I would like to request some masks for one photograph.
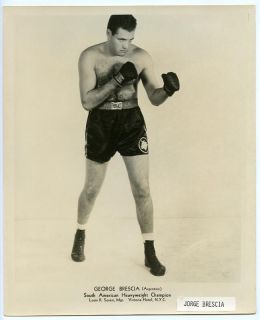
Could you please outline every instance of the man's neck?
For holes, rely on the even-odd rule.
[[[111,57],[115,56],[115,55],[110,45],[109,41],[106,41],[104,44],[104,52],[107,56],[111,56]]]

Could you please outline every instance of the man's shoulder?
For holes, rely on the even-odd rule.
[[[152,60],[150,54],[145,50],[144,49],[137,46],[135,46],[133,51],[136,61],[137,61],[144,67],[148,66],[146,65],[149,64],[150,64]]]
[[[103,47],[104,47],[104,43],[98,43],[100,44],[93,45],[89,47],[82,51],[80,55],[80,59],[94,59],[98,54],[102,53]]]
[[[133,52],[136,58],[141,61],[145,61],[144,62],[151,59],[151,57],[149,53],[145,50],[144,49],[137,46],[135,46],[133,50]]]
[[[150,54],[144,49],[135,45],[133,50],[134,54],[138,56],[138,57],[145,58],[150,57]]]

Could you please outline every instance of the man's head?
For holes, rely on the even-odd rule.
[[[110,47],[112,53],[116,55],[123,56],[128,52],[129,46],[131,42],[134,38],[134,34],[136,26],[136,19],[131,15],[112,15],[109,20],[108,22],[107,29],[107,35]]]
[[[108,22],[107,29],[109,29],[113,35],[116,33],[119,28],[121,28],[129,32],[135,30],[136,26],[137,23],[135,18],[131,15],[111,15],[109,20]]]

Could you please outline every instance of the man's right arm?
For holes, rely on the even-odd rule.
[[[95,63],[94,62],[94,54],[87,51],[84,51],[81,55],[79,59],[78,67],[79,73],[79,81],[81,102],[84,109],[88,110],[88,111],[93,109],[98,106],[105,101],[118,86],[116,82],[113,79],[109,81],[101,87],[95,89],[96,83],[96,76],[94,68]]]

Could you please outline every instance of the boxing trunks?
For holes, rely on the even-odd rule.
[[[87,120],[85,134],[85,154],[88,159],[101,163],[107,162],[118,151],[123,156],[132,156],[148,154],[148,145],[145,122],[141,111],[137,103],[133,105],[130,104],[126,102],[109,102],[105,103],[101,106],[90,111]]]

